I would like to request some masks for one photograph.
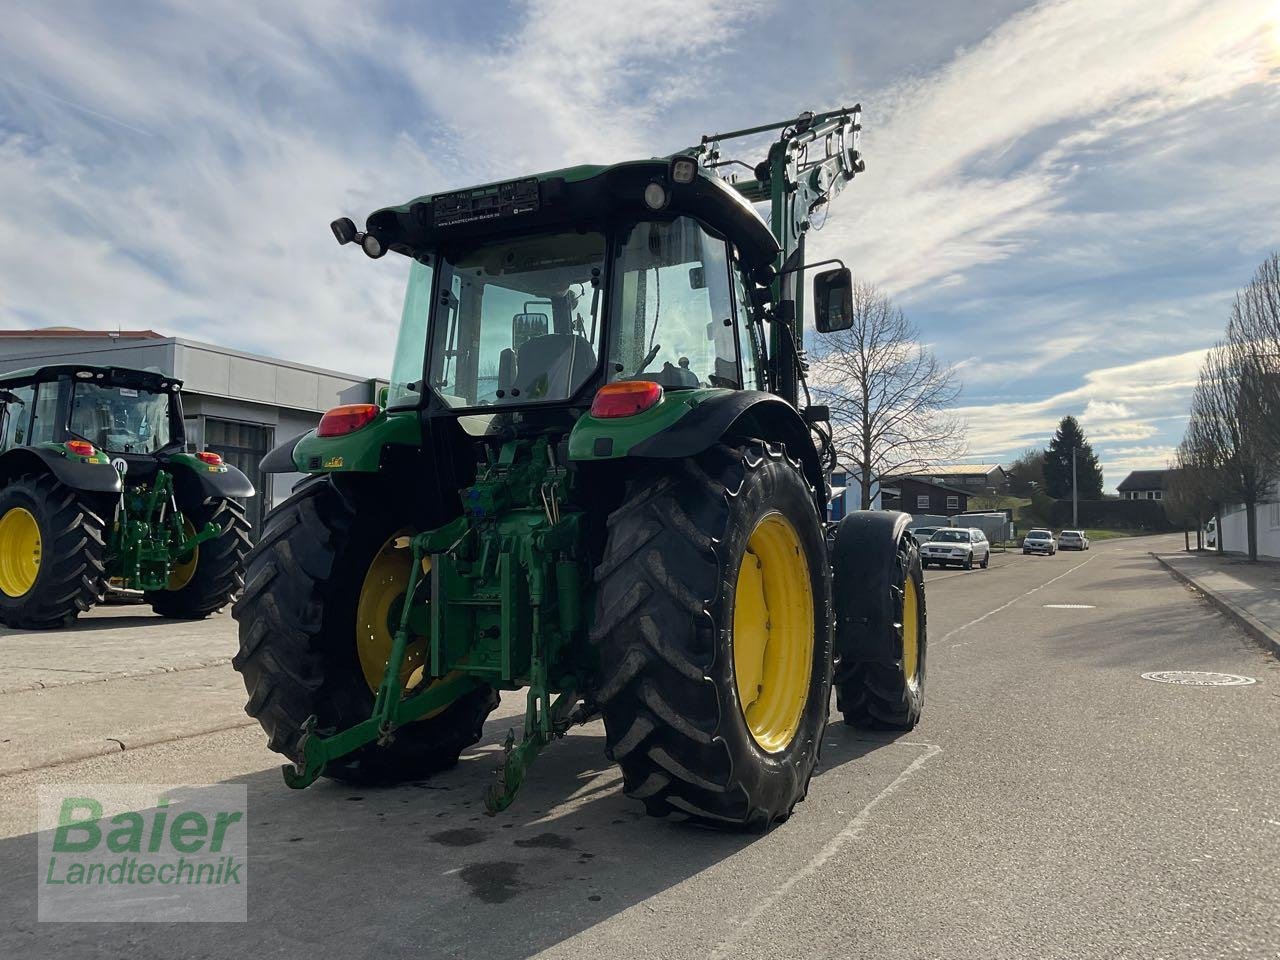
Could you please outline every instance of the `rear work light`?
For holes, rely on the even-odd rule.
[[[663,388],[657,383],[650,381],[620,381],[602,386],[594,397],[590,411],[592,416],[598,418],[617,418],[631,416],[652,408],[660,401],[663,395]]]
[[[208,465],[213,466],[219,466],[223,464],[223,459],[218,453],[210,451],[202,451],[195,454],[196,458]]]
[[[375,404],[353,404],[336,407],[326,412],[321,419],[316,431],[317,437],[331,437],[349,434],[371,422],[380,413],[380,408]]]
[[[82,457],[94,457],[96,454],[96,449],[93,444],[84,440],[73,439],[66,442],[66,447],[73,453]]]

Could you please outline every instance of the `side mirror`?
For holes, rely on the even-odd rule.
[[[821,333],[830,333],[849,329],[853,324],[852,276],[849,268],[836,268],[815,275],[813,286],[813,294],[815,309],[815,329]]]
[[[547,336],[549,321],[548,315],[544,313],[521,313],[513,315],[512,326],[512,348],[517,349],[526,342],[536,337]]]
[[[350,218],[343,217],[331,222],[330,226],[335,238],[340,245],[344,245],[354,241],[358,237],[358,232],[354,223]]]

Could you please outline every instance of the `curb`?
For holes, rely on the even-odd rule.
[[[1266,650],[1280,658],[1280,634],[1272,630],[1239,606],[1195,580],[1193,577],[1179,570],[1156,553],[1149,551],[1149,555],[1163,566],[1177,580],[1193,588],[1201,594],[1215,607],[1233,621],[1252,639]]]

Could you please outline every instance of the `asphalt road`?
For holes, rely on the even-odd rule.
[[[89,634],[116,638],[114,627],[72,631],[63,647],[46,635],[0,634],[0,772],[0,854],[0,958],[259,957],[720,957],[834,958],[1277,957],[1280,949],[1280,666],[1146,556],[1157,540],[1100,543],[1089,553],[1038,557],[997,554],[990,570],[928,572],[929,645],[926,718],[910,735],[869,736],[832,721],[810,795],[791,820],[766,836],[729,835],[649,818],[622,796],[598,724],[581,728],[541,757],[515,807],[494,819],[480,813],[500,742],[522,705],[507,701],[457,769],[423,784],[372,791],[322,783],[298,794],[287,790],[256,726],[244,726],[235,685],[226,683],[230,623],[216,619],[175,640],[163,672],[115,669],[124,645],[104,654]],[[249,922],[242,924],[76,924],[36,922],[34,791],[39,783],[80,782],[244,782],[250,797]],[[1191,687],[1150,682],[1140,674],[1160,670],[1221,670],[1256,678],[1248,687]],[[140,619],[126,626],[162,648],[166,628]],[[177,708],[182,724],[165,729],[162,720]]]

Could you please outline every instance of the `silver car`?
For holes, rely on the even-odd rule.
[[[1024,554],[1040,553],[1052,556],[1057,552],[1057,542],[1051,530],[1039,529],[1033,529],[1026,534],[1022,545]]]
[[[926,568],[935,565],[942,567],[954,565],[970,570],[976,564],[985,570],[990,564],[990,544],[982,530],[975,528],[939,528],[928,541],[919,548],[922,566]]]
[[[1088,550],[1090,547],[1090,542],[1086,534],[1080,530],[1062,530],[1058,536],[1058,545],[1060,550]]]

